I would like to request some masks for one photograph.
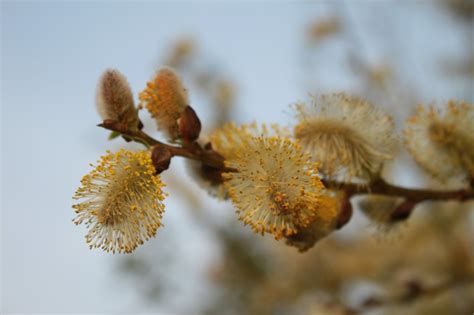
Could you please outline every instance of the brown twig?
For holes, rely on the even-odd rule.
[[[474,199],[474,189],[464,189],[448,191],[444,191],[424,189],[406,188],[393,185],[382,179],[379,179],[368,185],[361,185],[349,183],[342,183],[324,180],[323,182],[326,187],[331,187],[344,190],[348,196],[351,196],[359,194],[379,194],[397,197],[403,197],[414,202],[421,202],[427,200],[455,200],[464,201],[470,199]]]
[[[462,201],[474,199],[474,189],[465,189],[449,191],[443,191],[423,189],[414,189],[397,186],[387,183],[384,179],[379,179],[368,185],[361,185],[350,183],[345,183],[323,180],[324,186],[345,191],[348,198],[360,194],[380,194],[388,196],[402,197],[414,203],[418,203],[427,200],[457,200]],[[226,167],[222,156],[211,148],[203,148],[196,141],[182,146],[175,146],[164,143],[157,140],[140,130],[131,130],[127,126],[116,121],[106,120],[97,126],[107,129],[118,132],[128,137],[149,147],[154,147],[159,146],[169,151],[172,156],[178,156],[187,158],[202,162],[203,164],[222,171],[223,172],[236,172],[237,170]]]
[[[228,168],[224,165],[224,161],[223,157],[211,149],[205,149],[195,142],[181,146],[174,146],[158,141],[141,130],[132,130],[125,125],[113,120],[106,120],[97,126],[110,130],[118,132],[130,138],[135,141],[139,142],[150,148],[158,146],[167,150],[171,153],[172,156],[178,156],[202,162],[204,164],[223,171],[231,172],[235,170]]]

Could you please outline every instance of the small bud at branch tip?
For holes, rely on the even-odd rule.
[[[195,112],[191,106],[186,106],[180,117],[178,122],[179,124],[180,133],[185,143],[189,143],[194,141],[198,139],[201,131],[201,124],[200,120]]]

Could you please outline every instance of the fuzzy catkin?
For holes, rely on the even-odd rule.
[[[327,95],[314,96],[311,105],[301,103],[296,105],[296,117],[298,122],[294,129],[294,135],[304,150],[312,156],[313,160],[320,163],[320,172],[329,179],[336,179],[348,182],[357,179],[366,182],[378,176],[385,161],[393,157],[397,141],[394,131],[394,125],[392,118],[370,104],[356,97],[339,94],[331,94]]]
[[[433,106],[427,107],[420,105],[414,115],[408,119],[404,133],[405,144],[408,150],[420,166],[434,177],[442,181],[448,181],[453,178],[474,179],[474,105],[464,102],[449,101],[443,109],[438,109]]]
[[[103,120],[111,120],[119,122],[126,125],[129,128],[134,129],[138,129],[138,117],[137,110],[134,105],[133,95],[127,79],[118,70],[112,69],[108,69],[101,76],[98,83],[96,93],[96,104],[98,112]]]
[[[73,222],[77,224],[84,223],[88,229],[86,240],[91,248],[100,248],[108,252],[129,253],[145,241],[154,236],[157,230],[161,225],[161,220],[164,209],[163,201],[166,195],[162,190],[164,186],[156,172],[151,159],[151,153],[147,151],[133,152],[122,149],[115,153],[109,153],[101,158],[97,166],[81,180],[81,186],[77,190],[73,198],[81,201],[73,207],[77,215]]]
[[[171,141],[175,141],[181,138],[178,122],[178,120],[185,109],[189,104],[188,94],[182,83],[180,78],[174,70],[168,67],[164,67],[157,71],[157,72],[152,80],[147,83],[147,87],[139,94],[140,103],[140,107],[146,107],[156,122],[159,130],[163,132]]]

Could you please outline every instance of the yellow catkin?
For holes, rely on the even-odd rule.
[[[433,176],[443,181],[447,181],[453,178],[459,178],[470,179],[474,178],[474,105],[464,102],[449,101],[446,105],[444,109],[438,109],[433,106],[428,107],[420,105],[414,115],[407,120],[406,127],[404,131],[404,138],[406,147],[418,164]]]
[[[213,131],[208,137],[214,150],[218,152],[227,160],[235,158],[238,150],[242,147],[247,146],[249,141],[251,141],[253,137],[261,136],[265,137],[274,136],[288,137],[290,135],[289,131],[275,124],[268,126],[264,124],[259,126],[255,123],[238,125],[231,123],[227,123],[222,127]]]
[[[270,233],[277,239],[297,233],[299,227],[305,227],[315,220],[321,210],[321,198],[324,188],[317,174],[317,165],[310,161],[309,156],[303,153],[298,145],[287,138],[276,136],[259,136],[242,139],[244,146],[240,146],[236,151],[229,150],[235,155],[226,160],[226,166],[234,168],[238,171],[224,174],[226,188],[241,220],[246,224],[250,225],[254,231],[261,234]]]
[[[308,105],[301,103],[295,106],[298,123],[294,129],[294,135],[305,151],[311,155],[314,160],[320,162],[320,171],[326,178],[348,181],[355,179],[363,181],[369,181],[378,175],[381,170],[384,161],[392,158],[396,147],[397,139],[394,133],[394,124],[391,117],[361,99],[343,94],[330,94],[313,97],[312,103]]]
[[[249,140],[256,136],[284,135],[289,136],[289,131],[275,124],[268,126],[264,124],[258,127],[256,123],[238,125],[232,123],[228,123],[223,126],[215,130],[206,137],[201,137],[201,142],[203,145],[209,142],[212,144],[212,148],[220,154],[227,160],[235,159],[237,151],[242,147],[245,147]],[[203,188],[207,190],[211,195],[220,199],[228,199],[228,194],[224,186],[220,183],[213,181],[206,177],[203,172],[201,163],[187,159],[186,164],[191,175],[199,184]]]
[[[129,253],[144,242],[155,235],[157,230],[161,225],[161,220],[164,209],[163,201],[166,196],[162,189],[164,187],[152,164],[150,152],[146,151],[133,152],[122,149],[115,153],[109,153],[101,157],[94,169],[81,180],[81,186],[77,190],[73,198],[82,201],[73,206],[77,215],[73,222],[78,225],[84,223],[88,229],[86,240],[91,248],[100,248],[108,252]]]
[[[183,86],[179,77],[173,69],[165,67],[160,69],[152,80],[148,82],[146,87],[139,95],[140,107],[146,107],[156,121],[160,130],[165,133],[170,140],[176,140],[180,137],[179,132],[178,120],[181,114],[189,103],[187,92]]]

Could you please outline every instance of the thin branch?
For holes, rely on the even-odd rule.
[[[348,196],[351,196],[359,194],[379,194],[397,197],[403,197],[414,202],[419,202],[427,200],[457,200],[464,201],[470,199],[474,199],[474,189],[465,189],[446,191],[424,189],[406,188],[390,184],[383,179],[379,179],[368,185],[361,185],[349,183],[343,183],[323,180],[326,187],[333,187],[339,189],[344,190]]]
[[[178,156],[202,162],[204,164],[217,169],[227,172],[235,172],[236,170],[225,167],[223,157],[219,154],[211,149],[207,150],[203,148],[197,143],[195,142],[181,146],[174,146],[158,141],[141,130],[132,130],[125,125],[113,120],[106,120],[97,126],[110,130],[118,132],[137,142],[144,144],[147,148],[159,146],[169,151],[172,156]]]
[[[423,189],[411,189],[393,185],[388,183],[384,179],[379,179],[368,185],[361,185],[350,183],[345,183],[323,180],[326,187],[339,189],[344,191],[349,198],[354,195],[363,194],[380,194],[390,196],[402,197],[414,203],[421,202],[427,200],[457,200],[462,201],[474,199],[474,189],[465,189],[449,191],[442,191]],[[116,121],[106,120],[97,126],[107,129],[118,132],[148,147],[160,146],[168,150],[172,156],[178,156],[202,162],[204,164],[224,172],[236,172],[236,170],[225,166],[223,157],[217,152],[210,149],[205,149],[195,142],[181,146],[175,146],[164,143],[157,140],[140,130],[131,130],[127,126]]]

